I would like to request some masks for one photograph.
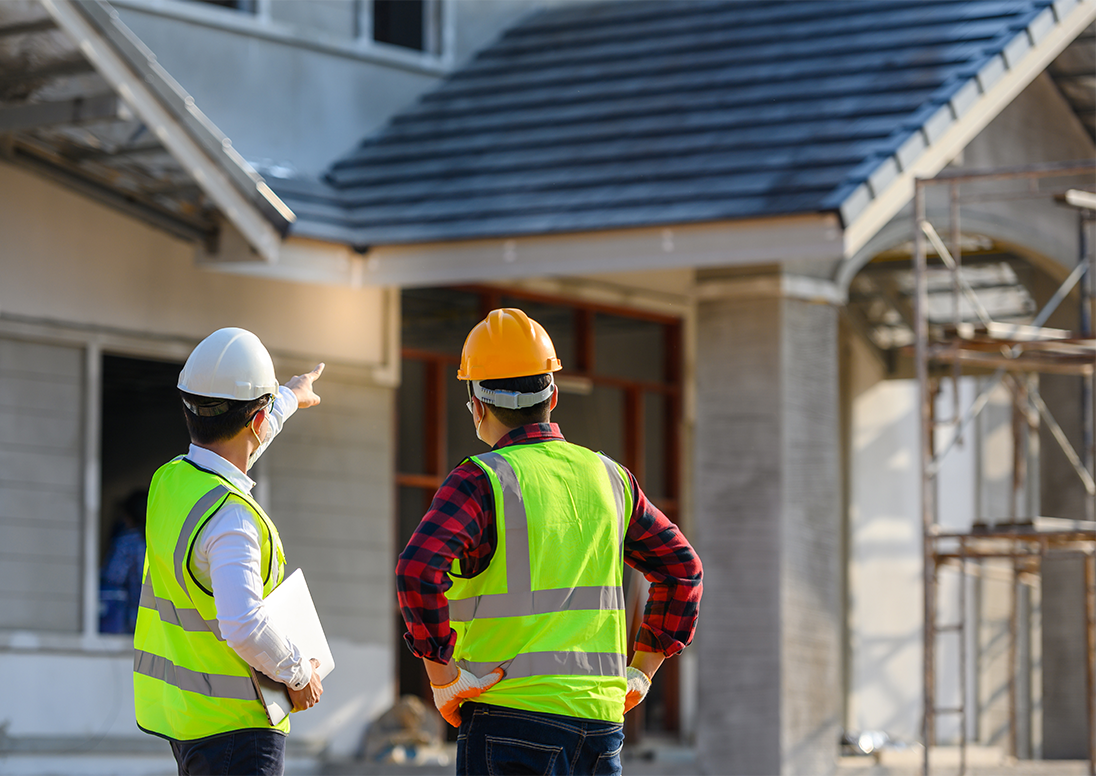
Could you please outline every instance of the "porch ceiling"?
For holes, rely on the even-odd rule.
[[[33,171],[183,238],[214,248],[226,216],[261,254],[270,258],[294,216],[163,68],[159,66],[154,55],[123,25],[107,2],[62,0],[6,0],[0,3],[0,159]]]
[[[1072,42],[1056,59],[1048,69],[1049,74],[1096,143],[1096,22]]]

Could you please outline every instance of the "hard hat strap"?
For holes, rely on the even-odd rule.
[[[535,406],[550,398],[555,389],[553,376],[549,375],[550,381],[548,386],[539,392],[531,393],[523,393],[511,391],[489,389],[482,386],[479,381],[471,381],[475,397],[484,403],[501,408],[512,409],[520,409]]]
[[[183,397],[183,404],[194,414],[203,417],[215,417],[230,411],[233,407],[233,402],[226,400],[222,400],[199,404],[189,401]]]

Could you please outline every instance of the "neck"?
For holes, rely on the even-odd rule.
[[[247,463],[251,450],[247,441],[240,434],[231,439],[209,444],[204,444],[193,442],[196,446],[206,449],[218,455],[233,465],[243,473],[247,475]]]

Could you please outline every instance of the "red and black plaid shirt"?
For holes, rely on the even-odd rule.
[[[415,655],[445,664],[452,658],[457,634],[450,629],[446,592],[452,583],[447,574],[454,559],[460,558],[462,571],[472,577],[485,570],[494,552],[496,540],[494,500],[489,479],[476,464],[466,461],[451,472],[438,490],[429,509],[401,554],[396,568],[398,600],[409,632],[403,636]],[[674,655],[692,641],[702,592],[702,566],[699,557],[675,525],[645,497],[631,472],[627,472],[633,493],[633,507],[624,542],[624,560],[646,577],[651,589],[636,640],[636,649]],[[531,424],[508,432],[494,448],[564,439],[556,423]]]

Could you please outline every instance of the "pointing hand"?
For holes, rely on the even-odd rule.
[[[325,365],[322,361],[310,372],[292,377],[285,385],[296,395],[298,402],[298,407],[302,409],[314,406],[321,402],[321,397],[314,392],[313,383],[318,380],[324,369]]]

